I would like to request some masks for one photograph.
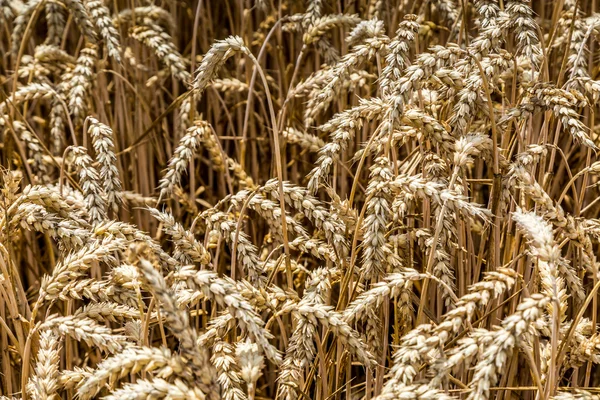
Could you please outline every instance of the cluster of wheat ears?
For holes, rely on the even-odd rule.
[[[26,0],[0,0],[0,398],[5,399],[189,399],[226,400],[599,399],[600,371],[599,291],[600,209],[600,132],[594,115],[599,98],[600,4],[595,0],[261,0]]]

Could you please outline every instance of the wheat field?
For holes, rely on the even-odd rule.
[[[595,115],[600,94],[600,5],[597,0],[112,0],[0,0],[0,399],[401,400],[465,399],[536,400],[600,399],[599,263],[600,235],[600,129]]]

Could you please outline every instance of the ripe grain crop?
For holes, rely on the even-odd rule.
[[[600,261],[600,131],[596,116],[600,94],[600,4],[595,0],[190,0],[184,1],[0,0],[0,399],[401,400],[432,399],[563,400],[600,398]]]

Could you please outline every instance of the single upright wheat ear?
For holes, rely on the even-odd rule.
[[[73,163],[78,170],[81,184],[85,198],[86,204],[92,223],[99,223],[106,219],[106,202],[104,199],[104,191],[99,181],[99,175],[97,170],[93,167],[91,157],[87,154],[87,150],[82,147],[73,147],[71,151],[73,159]]]
[[[73,115],[75,124],[80,125],[87,114],[89,92],[93,81],[95,64],[97,60],[97,46],[89,44],[86,48],[82,49],[75,68],[73,71],[73,75],[69,83],[70,89],[68,96],[68,103],[70,111]]]
[[[30,396],[37,399],[54,398],[57,394],[59,386],[58,380],[59,370],[59,363],[60,359],[59,354],[61,347],[58,337],[51,331],[45,331],[40,334],[40,345],[35,368],[35,375],[31,376],[27,386],[27,390]]]
[[[107,125],[103,124],[94,118],[90,117],[89,122],[90,123],[88,131],[92,139],[97,161],[100,165],[100,175],[102,179],[104,191],[106,194],[106,202],[112,208],[113,212],[117,212],[119,206],[122,202],[121,196],[122,184],[117,165],[117,161],[115,153],[115,147],[113,141],[113,132]]]

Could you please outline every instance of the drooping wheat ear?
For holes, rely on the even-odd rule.
[[[556,226],[564,229],[567,237],[580,245],[583,250],[583,258],[589,265],[593,265],[595,261],[595,254],[592,249],[591,241],[588,235],[586,235],[582,228],[577,226],[573,218],[565,216],[565,212],[560,205],[555,205],[554,202],[544,190],[523,167],[517,167],[513,169],[515,177],[520,184],[521,189],[533,200],[536,205],[536,211],[546,219]],[[557,261],[560,274],[565,280],[572,294],[580,300],[585,299],[585,294],[583,289],[581,280],[578,275],[576,270],[569,264],[560,259]]]
[[[67,390],[75,388],[82,380],[91,375],[92,369],[88,367],[79,368],[81,367],[76,367],[72,370],[63,370],[60,372],[59,381],[62,388]]]
[[[18,206],[17,212],[11,220],[11,224],[20,224],[23,228],[49,234],[53,239],[57,240],[61,248],[74,249],[80,248],[85,242],[89,233],[87,227],[81,226],[76,220],[61,218],[56,214],[48,211],[41,205],[29,203],[24,203]]]
[[[369,290],[362,293],[353,301],[347,307],[343,312],[343,316],[345,321],[350,324],[356,320],[360,320],[367,316],[367,309],[377,309],[382,305],[385,298],[393,298],[401,294],[404,289],[409,288],[413,281],[425,279],[428,276],[413,269],[406,269],[402,271],[389,274],[380,282],[375,283]]]
[[[600,396],[596,395],[584,390],[576,389],[572,392],[558,392],[555,396],[551,397],[551,400],[599,400]]]
[[[219,278],[216,273],[205,270],[196,270],[194,266],[184,266],[174,273],[173,277],[177,280],[185,282],[188,288],[196,292],[203,297],[215,301],[222,307],[228,307],[230,314],[236,318],[240,326],[246,330],[257,344],[259,344],[262,350],[269,359],[276,363],[281,362],[281,356],[275,347],[268,342],[273,337],[271,333],[264,328],[264,324],[261,318],[256,313],[250,304],[238,293],[236,285],[230,279],[224,278]]]
[[[440,390],[433,388],[427,384],[420,384],[408,385],[398,384],[392,388],[389,392],[384,393],[374,398],[374,400],[390,400],[406,398],[408,399],[431,400],[456,400],[456,397],[450,395],[444,390]]]
[[[526,167],[530,168],[539,163],[541,159],[547,155],[548,149],[546,145],[541,145],[533,144],[528,146],[525,150],[515,156],[515,162],[509,166],[509,175],[513,175],[516,168],[521,167]]]
[[[560,322],[564,321],[567,304],[567,296],[563,278],[559,277],[558,267],[561,257],[559,248],[555,241],[551,226],[539,216],[531,212],[524,212],[519,209],[512,214],[513,219],[524,235],[530,243],[532,255],[538,258],[538,266],[541,277],[542,292],[552,301],[549,304],[549,313],[552,317],[553,311],[557,313],[553,316]]]
[[[152,204],[152,205],[156,204],[157,198],[149,196],[144,196],[138,193],[131,191],[123,191],[119,193],[119,197],[124,201],[136,206],[143,207]]]
[[[453,162],[456,167],[464,167],[468,165],[472,165],[474,161],[474,158],[479,158],[490,159],[492,150],[492,140],[486,135],[479,134],[475,133],[476,134],[468,134],[461,137],[454,143],[454,157]]]
[[[281,208],[277,203],[264,197],[263,195],[255,193],[253,196],[248,190],[242,190],[231,197],[231,204],[237,209],[241,209],[245,203],[249,209],[253,210],[267,222],[277,240],[281,243],[283,242],[282,227],[282,219]],[[285,219],[287,226],[289,232],[301,237],[308,239],[308,234],[302,225],[286,212]]]
[[[208,353],[206,348],[201,348],[197,346],[198,336],[197,332],[189,323],[189,317],[187,312],[178,309],[176,299],[174,294],[167,285],[164,278],[154,267],[148,260],[141,259],[138,265],[141,271],[148,290],[150,290],[160,303],[162,312],[166,319],[166,326],[179,341],[183,355],[190,361],[200,389],[207,395],[209,399],[216,399],[218,395],[215,372],[210,362]]]
[[[192,232],[184,229],[182,225],[176,221],[172,214],[165,212],[161,212],[154,208],[149,208],[151,215],[159,221],[162,225],[163,230],[171,237],[175,245],[175,250],[173,257],[180,262],[185,264],[198,263],[202,266],[207,266],[210,262],[211,258],[210,254],[201,243],[197,241]]]
[[[142,287],[142,281],[141,276],[138,269],[134,265],[128,264],[122,264],[121,266],[115,267],[110,271],[110,275],[109,277],[110,281],[121,286],[137,290],[137,289]]]
[[[17,55],[19,51],[27,25],[32,17],[34,12],[39,6],[41,0],[29,0],[26,5],[17,10],[13,10],[13,8],[9,6],[1,7],[6,20],[2,23],[7,23],[8,20],[12,20],[13,14],[17,14],[13,22],[13,27],[11,37],[11,46],[10,50],[13,55]]]
[[[240,231],[237,235],[237,256],[242,265],[243,271],[248,274],[248,278],[251,282],[261,288],[265,285],[266,281],[263,264],[258,256],[258,249],[250,240],[249,236],[244,231]],[[208,210],[202,214],[202,217],[210,229],[214,230],[223,235],[224,240],[231,246],[236,241],[237,223],[237,219],[232,219],[230,214]],[[232,269],[238,266],[232,265]]]
[[[99,260],[107,261],[111,261],[112,257],[112,253],[118,250],[124,250],[127,244],[121,239],[107,238],[103,240],[95,240],[85,246],[78,251],[68,255],[60,262],[55,267],[51,275],[45,276],[41,281],[38,299],[36,305],[46,301],[54,300],[60,297],[69,284],[81,277],[86,270],[89,269],[92,263]]]
[[[288,182],[283,182],[284,201],[290,206],[300,212],[318,228],[323,230],[328,241],[336,250],[341,257],[345,257],[348,252],[347,242],[345,236],[345,232],[346,228],[343,222],[326,209],[322,202],[310,194],[308,189],[304,187],[294,185]],[[269,194],[277,200],[279,200],[279,193],[278,188],[279,184],[277,179],[271,179],[265,183],[261,190]]]
[[[509,355],[531,328],[542,317],[542,311],[551,299],[540,294],[534,294],[517,305],[517,311],[503,320],[501,328],[495,331],[485,331],[478,340],[487,344],[480,360],[474,368],[474,373],[470,385],[472,389],[467,398],[468,400],[483,399],[490,399],[490,388],[497,383],[499,373],[503,370]]]
[[[10,217],[10,215],[15,213],[17,208],[26,200],[24,193],[17,194],[20,188],[20,184],[23,178],[23,173],[19,170],[7,170],[0,173],[3,185],[0,189],[0,201],[4,202],[4,207],[10,205],[9,209],[3,211],[0,215],[2,218],[0,222],[5,223],[7,216]],[[32,187],[28,185],[22,192]]]
[[[24,3],[20,0],[13,1],[7,0],[0,0],[0,16],[4,18],[5,22],[12,21],[15,17],[15,16],[20,14],[24,7]]]
[[[235,283],[240,294],[249,302],[257,312],[270,311],[268,312],[276,313],[280,310],[285,309],[289,304],[298,302],[299,300],[296,294],[282,289],[276,286],[271,286],[267,289],[259,289],[246,280],[239,280]],[[292,267],[295,265],[292,262]]]
[[[114,59],[117,63],[121,63],[121,52],[120,35],[113,22],[110,11],[100,0],[84,0],[86,8],[92,20],[95,24],[100,36],[103,40],[108,51],[108,55]]]
[[[120,379],[125,378],[129,373],[149,372],[162,379],[167,379],[171,376],[185,377],[189,372],[180,356],[174,354],[167,348],[137,347],[127,347],[123,352],[114,355],[106,359],[99,364],[95,370],[85,376],[77,385],[77,395],[79,399],[86,400],[93,398],[107,383],[112,386]]]
[[[318,268],[310,272],[305,284],[305,292],[303,298],[310,302],[325,304],[331,292],[331,278],[330,273],[334,273],[334,271],[323,268]]]
[[[434,233],[427,229],[420,229],[416,231],[416,237],[419,245],[423,250],[426,255],[433,251],[433,263],[432,272],[435,277],[445,284],[440,289],[445,306],[450,307],[452,302],[452,297],[456,289],[455,280],[455,273],[454,268],[451,262],[451,257],[447,250],[447,245],[450,243],[449,236],[441,232],[438,242],[434,244]],[[443,223],[450,233],[454,228],[451,224],[454,216],[446,214]],[[434,211],[435,218],[442,218],[439,214],[441,210],[439,206],[435,206]]]
[[[311,152],[318,152],[325,144],[325,142],[317,136],[299,130],[291,127],[286,127],[282,132],[283,137],[285,137],[288,143],[298,144],[302,148],[307,150]]]
[[[301,32],[303,30],[308,31],[315,22],[323,16],[323,0],[309,0],[305,14],[298,14],[291,16],[287,24],[291,31]],[[339,57],[337,50],[331,43],[327,36],[321,36],[316,43],[320,54],[322,54],[325,61],[328,64],[336,61]]]
[[[469,53],[475,56],[481,63],[488,80],[493,83],[497,81],[496,77],[488,67],[495,62],[503,58],[506,54],[502,48],[502,45],[508,35],[506,25],[502,22],[507,20],[502,12],[501,16],[494,16],[494,13],[487,13],[491,17],[485,21],[489,25],[482,27],[479,33],[467,48]],[[469,76],[474,70],[476,74],[478,69],[473,58],[468,61],[461,64],[464,76]],[[528,68],[531,69],[531,64],[528,60]],[[508,69],[508,66],[504,65],[503,70]]]
[[[386,65],[382,71],[380,79],[380,86],[383,92],[387,94],[391,91],[400,78],[408,64],[410,48],[415,39],[420,26],[415,15],[405,15],[404,20],[399,25],[394,39],[389,43],[389,52],[386,57]]]
[[[210,127],[208,123],[201,120],[197,120],[194,125],[187,130],[185,135],[181,138],[178,146],[169,161],[167,169],[164,176],[160,181],[158,187],[160,189],[159,202],[168,198],[172,192],[175,185],[179,184],[181,179],[182,173],[187,169],[188,165],[194,154],[206,130],[210,131]]]
[[[114,237],[125,240],[129,243],[133,243],[142,244],[152,251],[153,255],[162,265],[166,269],[174,269],[179,263],[165,251],[161,247],[157,242],[152,239],[149,235],[130,224],[114,221],[106,221],[93,227],[93,236],[98,239]]]
[[[435,118],[419,109],[410,108],[403,111],[401,122],[417,129],[427,138],[431,140],[439,146],[444,151],[448,153],[452,152],[455,148],[453,147],[455,140],[444,126],[444,125]]]
[[[304,318],[312,320],[316,319],[324,326],[330,329],[342,344],[346,346],[350,354],[354,355],[363,365],[371,367],[375,366],[375,360],[373,356],[367,349],[367,347],[359,337],[359,334],[348,325],[345,321],[342,314],[334,310],[332,306],[328,306],[323,304],[313,303],[302,303],[302,300],[292,312],[293,317],[299,319]]]
[[[469,289],[469,293],[459,299],[456,303],[456,307],[444,315],[442,321],[435,327],[424,324],[417,327],[403,337],[398,348],[393,357],[393,363],[390,373],[391,377],[384,387],[383,394],[400,384],[407,385],[412,383],[421,365],[430,352],[436,348],[441,348],[449,341],[453,334],[457,333],[464,323],[470,322],[477,309],[486,307],[492,300],[500,296],[512,288],[515,282],[517,275],[515,271],[507,268],[503,268],[496,271],[490,272],[485,276],[484,280],[473,285]],[[434,377],[431,382],[431,386],[439,386],[445,377],[448,370],[460,360],[452,357],[447,362],[443,356],[433,364]]]
[[[231,328],[231,324],[234,320],[234,317],[227,311],[218,316],[211,319],[208,325],[207,329],[198,339],[197,345],[201,347],[207,347],[213,345],[216,341],[220,340],[227,335],[227,333]]]
[[[462,57],[464,57],[464,50],[453,45],[443,46],[438,45],[430,48],[428,53],[423,53],[418,56],[414,64],[406,68],[404,75],[398,80],[398,87],[399,91],[407,101],[412,97],[413,91],[421,88],[423,84],[431,80],[437,80],[446,81],[450,83],[462,79],[462,76],[457,71],[453,71],[456,62]]]
[[[307,128],[313,125],[318,115],[327,109],[347,77],[363,63],[371,59],[383,49],[387,47],[389,40],[384,33],[384,27],[382,21],[371,20],[362,22],[356,26],[351,34],[358,32],[365,32],[361,35],[360,42],[365,43],[355,45],[352,51],[340,59],[338,63],[328,70],[325,86],[311,92],[304,115],[304,123]]]
[[[94,78],[94,68],[97,61],[97,45],[89,44],[81,50],[72,76],[70,82],[70,89],[68,95],[68,103],[69,109],[74,118],[74,123],[80,126],[87,114],[88,104],[88,97]]]
[[[258,345],[247,340],[244,342],[238,342],[236,345],[236,355],[240,368],[240,377],[246,382],[248,390],[248,396],[249,400],[253,400],[255,398],[256,384],[262,374],[262,370],[264,367],[264,358],[260,353]]]
[[[129,8],[120,11],[118,15],[114,17],[113,21],[117,26],[126,23],[139,24],[143,24],[148,21],[152,21],[152,23],[158,24],[164,27],[168,30],[173,30],[177,27],[172,14],[163,8],[153,5]],[[133,19],[135,15],[135,20]]]
[[[208,153],[211,162],[211,166],[215,171],[224,172],[224,166],[225,164],[224,157],[228,157],[222,152],[217,140],[210,129],[206,129],[201,132],[200,139],[204,148],[205,148]]]
[[[134,26],[130,30],[130,36],[154,50],[158,59],[166,65],[170,70],[172,75],[184,83],[190,82],[191,74],[187,70],[186,61],[176,48],[172,38],[160,25],[152,23],[144,23],[146,24]]]
[[[331,66],[325,65],[323,67],[310,75],[302,81],[297,84],[294,88],[292,88],[288,94],[288,98],[298,98],[307,96],[313,91],[325,86],[327,82],[328,77]]]
[[[356,14],[351,15],[341,14],[329,14],[315,20],[307,31],[303,34],[303,44],[309,45],[318,42],[328,30],[343,26],[350,27],[355,25],[361,22],[361,18]]]
[[[92,223],[96,224],[106,220],[106,203],[104,199],[105,195],[99,180],[99,173],[93,165],[93,160],[87,153],[87,148],[80,146],[73,146],[71,152],[73,159],[73,165],[78,169],[80,184],[82,188],[85,199],[87,209]]]
[[[76,24],[81,32],[85,37],[89,44],[95,44],[97,41],[97,33],[93,25],[92,20],[82,1],[83,0],[60,0],[65,3],[66,9],[70,11]]]
[[[63,70],[67,70],[73,67],[76,61],[75,57],[65,51],[56,45],[37,45],[34,51],[34,56],[36,60],[42,63],[57,64]]]
[[[212,129],[206,129],[202,131],[201,141],[203,146],[208,153],[211,162],[211,166],[215,171],[224,172],[225,168],[226,167],[233,172],[233,176],[238,184],[243,188],[247,187],[253,189],[256,187],[252,178],[248,176],[246,172],[239,163],[225,154],[222,150],[218,142],[218,138],[214,134]]]
[[[50,68],[37,62],[35,58],[29,55],[24,55],[21,59],[21,63],[17,74],[20,78],[24,78],[31,77],[36,80],[44,80],[52,73]]]
[[[437,10],[441,17],[449,26],[453,26],[453,30],[460,30],[462,21],[460,17],[459,9],[455,0],[435,0],[434,4]]]
[[[382,29],[382,21],[374,19],[365,20],[355,26],[346,37],[346,41],[348,45],[353,47],[362,43],[380,34],[385,34],[384,27]],[[333,64],[334,66],[340,64],[341,60]],[[387,38],[387,42],[389,43],[389,38]],[[386,51],[385,49],[382,51]]]
[[[364,123],[374,119],[384,114],[388,105],[381,100],[376,98],[366,100],[361,99],[359,105],[350,109],[337,114],[325,124],[320,127],[320,130],[330,133],[331,142],[326,143],[319,152],[320,156],[317,162],[317,166],[308,174],[309,178],[308,188],[311,194],[316,193],[319,188],[321,181],[326,178],[334,164],[340,158],[340,153],[346,149],[349,141],[353,139],[357,131],[361,129]]]
[[[583,102],[571,93],[550,84],[539,84],[531,90],[534,96],[531,101],[535,104],[552,111],[560,120],[563,126],[572,136],[574,140],[592,149],[599,149],[589,136],[587,132],[587,128],[580,119],[579,115],[574,108],[585,105],[585,99]]]
[[[506,7],[506,12],[509,17],[505,24],[505,29],[510,30],[514,32],[517,46],[517,54],[527,56],[531,61],[532,65],[537,66],[541,61],[542,51],[540,45],[540,41],[538,37],[538,26],[533,16],[534,13],[529,4],[531,0],[510,0]]]
[[[70,282],[63,288],[58,298],[63,301],[88,299],[94,302],[114,302],[134,308],[139,306],[137,294],[128,288],[124,288],[116,285],[113,282],[105,280],[84,279]]]
[[[13,121],[13,128],[15,132],[24,143],[27,146],[28,154],[32,162],[32,169],[40,182],[46,182],[49,178],[49,171],[46,164],[43,159],[43,150],[37,137],[30,131],[27,128],[21,121]]]
[[[226,60],[237,52],[247,52],[247,50],[242,39],[237,36],[231,36],[223,40],[216,41],[205,55],[201,63],[195,72],[196,75],[192,87],[194,91],[200,95],[206,88],[212,79],[215,78],[217,71],[225,64]]]
[[[51,187],[45,186],[32,186],[28,185],[17,198],[13,202],[5,214],[9,217],[13,216],[21,205],[25,203],[30,203],[42,206],[47,210],[60,216],[61,218],[75,221],[79,225],[85,227],[90,226],[87,221],[89,217],[85,211],[85,204],[71,201],[68,197],[61,196],[59,192]]]
[[[247,396],[241,388],[241,380],[238,363],[235,358],[235,350],[232,344],[223,341],[217,341],[213,346],[213,353],[211,360],[217,371],[218,375],[217,379],[222,389],[222,396],[224,400],[246,400]]]
[[[94,149],[96,153],[96,159],[100,166],[100,176],[102,179],[102,186],[106,195],[106,203],[111,206],[114,213],[118,213],[119,205],[123,203],[120,194],[122,187],[121,179],[119,173],[113,140],[113,131],[106,125],[91,117],[89,118],[90,124],[88,132],[92,138]]]
[[[241,188],[247,188],[251,190],[257,189],[257,185],[255,184],[253,179],[248,175],[246,171],[238,162],[233,159],[228,157],[226,160],[229,170],[232,171],[234,178]]]
[[[568,295],[566,291],[564,281],[559,275],[558,266],[561,262],[560,250],[554,239],[551,225],[533,212],[525,213],[518,209],[511,216],[530,243],[531,254],[538,259],[537,265],[541,278],[541,291],[549,300],[547,307],[550,318],[550,345],[553,349],[558,348],[560,336],[560,326],[566,317]],[[548,359],[547,378],[554,382],[557,378],[556,351],[550,349]]]
[[[206,399],[206,395],[199,387],[191,387],[180,379],[176,379],[171,383],[166,380],[158,378],[153,378],[152,380],[140,379],[133,383],[126,384],[123,388],[114,391],[109,395],[102,398],[106,400],[132,400],[155,399],[192,400],[202,400]]]
[[[440,184],[418,176],[409,176],[401,174],[391,182],[391,186],[395,191],[401,195],[407,194],[411,196],[423,198],[428,198],[438,206],[442,206],[445,204],[448,210],[459,210],[474,218],[480,218],[484,221],[488,221],[491,215],[490,210],[479,205],[470,202],[462,195],[453,190],[445,188]]]
[[[65,25],[65,20],[62,7],[58,4],[50,2],[45,4],[46,19],[48,28],[46,42],[47,44],[59,46],[60,45]]]
[[[249,85],[241,80],[233,78],[226,78],[222,79],[213,79],[211,86],[212,87],[217,90],[226,93],[240,93],[245,92],[249,90]]]
[[[31,83],[27,85],[19,87],[16,92],[6,99],[4,102],[0,103],[0,124],[5,119],[2,117],[6,114],[6,110],[10,107],[15,107],[21,103],[31,101],[36,99],[45,98],[45,99],[49,98],[53,95],[55,95],[55,91],[49,84],[43,83]]]
[[[78,341],[82,341],[90,346],[94,346],[103,351],[111,353],[120,353],[127,344],[126,337],[113,333],[111,329],[99,324],[95,321],[89,318],[77,318],[70,316],[65,317],[55,314],[46,318],[45,322],[40,325],[41,331],[51,331],[60,336],[69,336]]]
[[[81,318],[85,317],[101,322],[114,322],[118,320],[130,319],[135,319],[140,317],[139,310],[135,308],[113,302],[100,302],[98,303],[92,303],[78,309],[72,314],[74,317]]]
[[[57,394],[59,387],[59,383],[58,379],[59,375],[60,349],[61,349],[58,337],[51,331],[44,331],[40,333],[39,348],[33,376],[30,377],[27,386],[27,391],[30,397],[35,400],[52,399],[57,398]]]
[[[463,135],[467,133],[467,128],[471,120],[479,116],[482,112],[486,114],[487,110],[482,94],[483,80],[487,77],[482,77],[477,67],[467,68],[464,82],[464,86],[459,92],[459,100],[454,107],[454,113],[450,121],[457,135]]]
[[[392,196],[389,183],[393,176],[391,169],[391,161],[386,157],[378,157],[371,168],[370,179],[366,194],[369,199],[362,227],[363,235],[363,241],[361,245],[363,251],[361,272],[366,280],[376,279],[389,271],[400,268],[400,260],[393,251],[386,238],[387,226],[391,219],[391,212],[390,205]]]
[[[304,254],[310,254],[321,260],[327,260],[335,262],[339,259],[334,248],[320,239],[310,238],[306,236],[298,236],[289,242],[289,248],[292,250],[298,251]],[[279,264],[282,268],[285,264]]]
[[[573,332],[569,345],[563,366],[567,368],[582,366],[584,363],[589,362],[596,364],[600,361],[600,356],[598,352],[600,348],[600,335],[594,332],[594,326],[590,320],[586,318],[582,318]],[[565,335],[570,329],[572,322],[568,322],[560,326],[561,334]]]

